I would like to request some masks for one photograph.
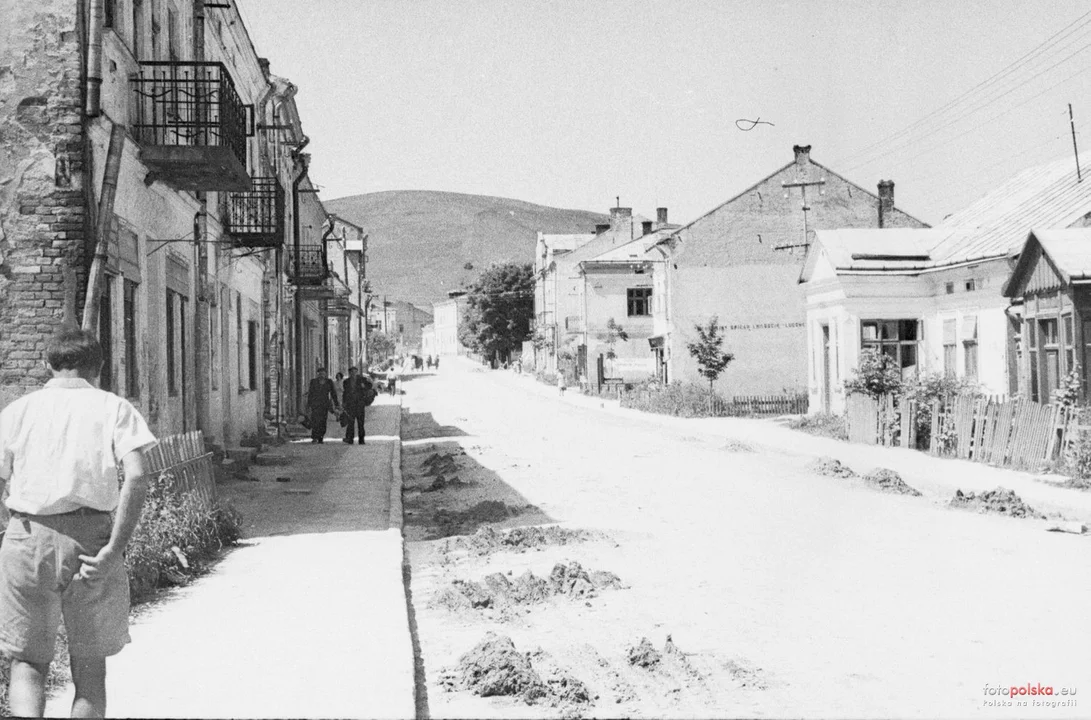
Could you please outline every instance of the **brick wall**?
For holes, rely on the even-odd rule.
[[[43,365],[45,342],[63,317],[65,300],[64,269],[67,264],[77,269],[75,295],[81,305],[85,276],[87,224],[83,184],[84,154],[80,76],[80,49],[77,34],[76,3],[66,0],[38,0],[32,4],[19,0],[0,0],[0,17],[5,18],[0,29],[0,406],[40,385],[50,375]]]

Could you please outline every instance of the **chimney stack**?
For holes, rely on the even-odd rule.
[[[627,242],[634,239],[634,231],[632,213],[632,207],[615,207],[610,209],[611,217],[612,239],[614,244],[620,242]]]
[[[642,234],[647,235],[653,232],[653,227],[654,223],[650,220],[646,220],[642,222]]]
[[[878,184],[878,195],[879,199],[878,208],[878,227],[883,228],[887,226],[889,216],[894,210],[894,182],[889,180],[881,180]]]
[[[668,223],[668,208],[664,207],[658,207],[657,210],[657,224],[662,227]]]
[[[795,145],[793,149],[795,156],[795,162],[800,165],[810,164],[809,154],[811,149],[811,145],[800,146],[802,145]]]
[[[631,217],[632,213],[632,208],[628,207],[615,207],[610,209],[610,214],[612,219],[627,217]]]

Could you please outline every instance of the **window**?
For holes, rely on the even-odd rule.
[[[963,320],[964,369],[966,378],[976,379],[978,372],[978,353],[977,330],[977,316],[965,316]]]
[[[1035,319],[1029,319],[1024,322],[1026,332],[1028,351],[1028,362],[1030,370],[1030,399],[1035,402],[1039,402],[1038,363],[1038,356],[1037,331]]]
[[[209,339],[208,343],[210,363],[210,386],[212,390],[219,390],[219,382],[220,368],[218,364],[220,339],[219,330],[219,325],[220,309],[215,305],[208,305],[208,319]]]
[[[975,279],[969,279],[965,281],[965,289],[968,293],[976,290],[976,283]]]
[[[628,316],[632,317],[637,316],[649,316],[651,313],[651,304],[652,288],[631,288],[627,290],[627,302]]]
[[[166,355],[168,395],[175,397],[178,393],[178,383],[176,361],[176,310],[178,294],[171,290],[166,290]]]
[[[123,284],[123,329],[125,348],[125,393],[128,398],[139,398],[139,379],[137,357],[136,320],[137,316],[136,299],[137,283],[126,279]]]
[[[167,36],[169,60],[177,62],[180,58],[180,43],[178,35],[178,26],[177,13],[172,9],[168,9],[168,17]]]
[[[943,321],[943,366],[945,375],[954,376],[957,371],[957,321],[954,319],[948,319]]]
[[[133,23],[132,48],[135,59],[139,61],[147,58],[143,58],[142,35],[144,31],[144,19],[143,0],[134,0],[132,15]]]
[[[249,383],[249,389],[253,390],[257,390],[258,364],[258,323],[255,321],[248,321],[247,326],[248,367]]]
[[[1074,348],[1075,344],[1073,318],[1071,314],[1067,314],[1062,317],[1063,337],[1065,356],[1065,364],[1064,371],[1066,375],[1075,369],[1075,361]]]
[[[248,388],[248,382],[244,375],[244,342],[242,312],[241,299],[241,294],[236,292],[236,359],[238,383],[240,392]]]
[[[916,375],[918,366],[918,345],[922,337],[920,320],[869,320],[861,321],[861,345],[864,350],[874,349],[891,358],[902,371],[903,377],[911,377]]]
[[[945,285],[945,290],[946,294],[954,294],[954,282],[947,282]]]
[[[105,0],[103,4],[104,18],[104,27],[109,28],[113,28],[115,23],[116,5],[116,0]]]
[[[1038,360],[1042,365],[1037,372],[1037,376],[1040,386],[1037,393],[1043,402],[1049,402],[1053,391],[1060,387],[1060,362],[1058,338],[1058,320],[1054,318],[1038,320]]]
[[[102,295],[100,299],[99,320],[99,340],[102,348],[103,362],[99,379],[99,387],[104,390],[112,391],[114,386],[113,357],[112,289],[113,283],[113,278],[107,275],[103,277]]]

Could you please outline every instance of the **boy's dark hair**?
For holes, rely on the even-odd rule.
[[[48,344],[46,354],[49,365],[55,370],[78,370],[83,376],[95,376],[100,372],[103,361],[103,351],[97,338],[91,333],[72,325],[64,325],[56,332]]]

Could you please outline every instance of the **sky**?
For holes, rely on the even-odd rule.
[[[324,200],[384,190],[435,190],[498,196],[558,207],[606,212],[617,203],[653,218],[657,207],[668,207],[671,222],[689,223],[793,160],[793,145],[811,145],[811,159],[873,192],[879,180],[894,180],[896,206],[934,225],[1024,168],[1069,155],[1076,163],[1067,105],[1071,102],[1083,168],[1091,172],[1091,7],[1081,0],[719,0],[236,0],[259,54],[270,59],[272,72],[293,82],[312,160],[311,175]]]

